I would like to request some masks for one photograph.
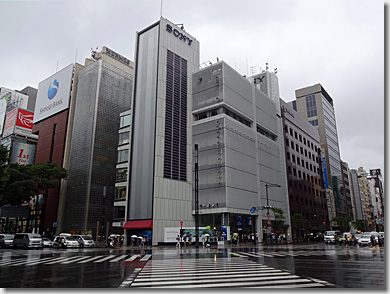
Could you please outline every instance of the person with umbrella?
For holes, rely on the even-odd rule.
[[[188,231],[187,236],[189,245],[191,245],[192,238],[192,234],[189,232]]]
[[[203,235],[206,237],[206,242],[205,240],[206,246],[206,247],[210,247],[209,240],[210,235],[206,233],[206,234]]]
[[[177,235],[176,240],[177,241],[176,246],[177,247],[180,249],[181,246],[180,241],[180,235]]]

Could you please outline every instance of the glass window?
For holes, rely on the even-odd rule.
[[[118,151],[118,163],[123,162],[129,161],[128,160],[128,149],[126,149]]]
[[[131,115],[129,115],[131,114],[120,117],[120,128],[124,128],[125,127],[130,126],[131,120]]]
[[[126,198],[126,187],[116,187],[115,200],[127,199]]]
[[[129,169],[125,168],[119,168],[121,169],[117,169],[116,174],[116,181],[123,181],[127,180],[127,170]]]
[[[123,132],[125,133],[120,133],[119,136],[119,145],[121,145],[129,143],[129,140],[130,132]]]

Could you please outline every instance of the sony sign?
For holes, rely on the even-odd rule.
[[[64,110],[69,107],[70,93],[72,80],[73,70],[74,66],[71,64],[66,67],[40,83],[39,83],[34,114],[34,124],[46,118]]]
[[[190,46],[193,40],[192,40],[188,37],[176,29],[173,29],[171,25],[170,24],[166,24],[166,31],[170,32],[168,33],[173,33],[173,35],[181,40],[185,41],[183,42],[188,42],[189,47]]]

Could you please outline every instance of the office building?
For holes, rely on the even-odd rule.
[[[68,177],[66,181],[66,191],[60,200],[58,222],[61,231],[67,231],[76,233],[96,235],[107,235],[112,227],[115,192],[115,181],[118,143],[119,117],[120,113],[130,109],[132,93],[134,66],[132,61],[110,49],[104,46],[100,52],[92,51],[92,59],[86,59],[84,68],[80,70],[77,91],[77,97],[74,108],[72,135],[69,151]]]
[[[162,17],[158,22],[137,33],[136,38],[134,96],[132,108],[132,137],[130,150],[129,177],[125,231],[128,237],[133,234],[146,236],[155,245],[164,241],[164,231],[166,227],[178,227],[181,220],[187,226],[194,226],[192,211],[192,119],[191,115],[192,107],[192,84],[191,75],[199,66],[199,42],[185,30],[183,26],[179,27]]]
[[[71,64],[39,83],[34,113],[34,125],[32,129],[32,133],[38,136],[35,159],[35,163],[45,162],[56,163],[63,168],[67,169],[72,126],[77,89],[79,70],[84,67],[79,64]],[[57,216],[59,203],[60,199],[65,187],[63,179],[60,184],[55,188],[48,191],[47,195],[36,195],[32,215],[31,231],[50,236],[56,233],[58,222]]]
[[[295,90],[296,99],[293,104],[293,107],[314,126],[318,128],[320,134],[321,152],[321,157],[323,165],[326,193],[329,205],[328,204],[329,219],[332,220],[335,216],[346,217],[345,198],[342,177],[341,164],[337,130],[333,99],[319,83],[315,85]],[[335,228],[338,225],[331,221],[331,226]]]
[[[301,213],[304,217],[306,221],[305,226],[299,227],[299,229],[292,219],[293,235],[293,240],[303,240],[304,234],[311,233],[324,232],[329,226],[327,201],[324,186],[321,158],[321,149],[319,133],[317,129],[298,113],[287,103],[281,100],[281,112],[284,125],[284,136],[289,195],[290,212],[292,217],[296,214]]]
[[[283,233],[288,226],[287,235],[290,235],[290,222],[283,147],[279,146],[280,139],[278,114],[278,104],[254,85],[254,80],[243,77],[223,61],[205,68],[193,74],[193,113],[194,117],[193,130],[193,143],[198,145],[199,175],[199,203],[200,225],[205,227],[210,226],[215,234],[219,234],[229,240],[232,233],[243,235],[257,233],[260,241],[269,233],[278,231]],[[263,209],[266,205],[281,209],[286,221],[278,227],[267,226],[269,222],[275,221],[274,214],[271,209]]]

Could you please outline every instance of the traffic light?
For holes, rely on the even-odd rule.
[[[184,229],[182,227],[180,230],[180,235],[181,237],[184,233]]]

